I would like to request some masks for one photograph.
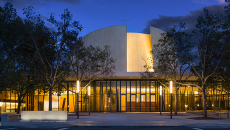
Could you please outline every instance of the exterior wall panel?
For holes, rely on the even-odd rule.
[[[114,26],[108,27],[94,31],[90,33],[83,37],[83,41],[85,45],[89,45],[98,46],[102,48],[107,45],[109,45],[111,50],[111,56],[116,59],[115,67],[116,66],[115,76],[123,78],[127,77],[131,78],[134,77],[139,77],[140,79],[140,73],[138,72],[143,72],[147,69],[143,67],[145,66],[147,62],[148,65],[152,64],[150,58],[151,60],[152,58],[155,65],[155,60],[150,53],[154,44],[158,43],[158,41],[161,37],[161,33],[165,32],[161,30],[153,27],[150,27],[150,34],[132,33],[127,33],[127,29],[126,25],[117,25],[119,26]]]
[[[116,74],[116,73],[120,73],[127,72],[127,48],[126,44],[127,40],[127,29],[126,25],[120,25],[118,26],[114,26],[101,29],[95,31],[88,34],[84,37],[83,36],[83,41],[85,45],[89,45],[98,46],[101,48],[102,48],[107,45],[111,46],[110,47],[111,52],[111,56],[116,59],[116,64],[115,62],[116,68],[116,69],[115,76]]]
[[[162,30],[154,27],[150,27],[150,32],[151,42],[152,48],[156,43],[157,45],[158,41],[161,37],[161,33],[165,33],[166,32]],[[156,58],[153,57],[153,64],[156,65],[157,65],[157,61]]]

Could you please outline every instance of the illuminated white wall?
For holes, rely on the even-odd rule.
[[[147,63],[148,66],[152,66],[151,60],[149,59],[152,59],[152,56],[150,52],[152,50],[150,36],[149,34],[135,33],[127,33],[127,72],[142,72],[146,71],[146,68],[144,67]]]
[[[113,26],[100,29],[92,32],[83,37],[83,41],[85,45],[89,45],[103,47],[107,45],[109,45],[111,50],[111,56],[116,59],[116,63],[115,64],[116,68],[115,75],[117,77],[119,77],[119,79],[126,78],[134,78],[132,77],[140,78],[140,72],[142,72],[146,70],[143,66],[145,65],[145,60],[144,62],[143,58],[152,58],[152,54],[151,56],[150,51],[152,48],[153,44],[157,43],[160,38],[160,34],[165,31],[152,27],[150,27],[150,34],[134,33],[127,33],[127,26],[125,25],[119,25],[117,26]],[[149,60],[147,63],[150,64]],[[154,62],[153,60],[153,64],[155,64]]]
[[[127,30],[126,25],[117,25],[119,26],[114,26],[108,27],[94,31],[90,33],[83,37],[83,39],[82,39],[85,45],[100,46],[98,47],[102,48],[107,45],[109,45],[111,50],[111,56],[116,59],[116,64],[115,62],[116,68],[116,72],[127,72],[127,34]]]

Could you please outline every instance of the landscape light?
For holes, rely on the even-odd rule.
[[[160,86],[160,95],[162,95],[162,86]]]
[[[88,97],[89,95],[88,100],[89,100],[88,103],[89,114],[90,116],[90,86],[88,86]]]
[[[170,109],[171,113],[170,111],[170,119],[172,119],[172,81],[170,81],[170,90],[171,96]]]
[[[77,80],[77,93],[79,93],[79,80]]]
[[[90,86],[88,86],[88,94],[90,97]]]
[[[170,81],[170,93],[172,93],[172,81]]]
[[[76,98],[77,102],[76,101],[77,108],[76,112],[77,118],[78,120],[79,118],[79,88],[80,84],[78,79],[77,82],[77,100]]]
[[[162,90],[162,86],[160,84],[160,93],[159,100],[159,104],[160,116],[161,114],[161,100]]]

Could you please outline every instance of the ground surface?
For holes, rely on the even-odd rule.
[[[31,121],[27,122],[23,121],[17,121],[1,122],[0,130],[5,129],[31,129],[35,130],[39,129],[46,130],[63,130],[68,129],[73,130],[71,129],[86,130],[84,129],[90,130],[94,130],[98,129],[105,130],[129,130],[127,129],[138,130],[140,129],[147,130],[157,129],[162,130],[168,130],[174,128],[180,130],[201,130],[226,129],[230,129],[230,119],[220,119],[214,116],[210,118],[206,119],[202,119],[202,115],[198,115],[189,113],[178,113],[178,116],[173,116],[171,120],[169,114],[164,112],[160,116],[159,112],[143,113],[138,112],[134,113],[124,113],[116,112],[118,113],[113,113],[107,112],[109,113],[91,113],[90,117],[87,113],[81,113],[80,120],[75,116],[69,116],[69,119],[66,121]]]
[[[117,128],[35,128],[32,130],[118,130]],[[186,128],[174,127],[173,129],[177,130],[230,130],[227,128]],[[173,130],[171,129],[173,128],[156,128],[152,127],[154,128],[119,128],[119,130],[130,130],[130,129],[133,130]],[[0,129],[1,130],[31,130],[31,128],[2,128],[4,129]]]

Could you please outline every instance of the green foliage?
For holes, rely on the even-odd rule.
[[[148,71],[141,75],[143,75],[148,78],[148,77],[152,78],[154,77],[158,79],[162,78],[166,79],[177,80],[177,85],[194,85],[201,89],[204,103],[206,102],[206,85],[213,85],[217,81],[223,81],[226,87],[229,88],[229,84],[230,48],[229,39],[230,35],[230,4],[224,8],[227,10],[224,14],[216,14],[214,15],[209,12],[208,9],[204,8],[204,15],[198,17],[196,22],[195,29],[191,32],[186,32],[185,28],[185,24],[180,23],[180,24],[175,26],[165,34],[162,34],[162,37],[157,44],[154,45],[153,50],[153,56],[156,60],[156,63],[154,64],[155,74],[150,75]],[[198,85],[193,84],[189,84],[183,83],[181,79],[184,73],[189,70],[192,72],[194,76],[196,76],[198,80]],[[203,117],[207,117],[206,105],[203,105],[205,113]],[[175,77],[179,75],[179,79]],[[191,77],[188,74],[187,78]]]
[[[6,3],[4,7],[0,7],[0,51],[1,49],[0,58],[0,74],[1,90],[12,89],[18,91],[19,99],[23,99],[26,94],[30,93],[39,88],[40,91],[49,92],[49,110],[52,110],[52,92],[54,89],[58,91],[61,90],[60,85],[61,87],[60,81],[64,80],[67,74],[71,71],[76,70],[77,74],[81,72],[81,79],[88,80],[88,77],[93,76],[94,79],[99,75],[107,76],[112,75],[113,71],[115,68],[114,64],[115,60],[110,57],[110,50],[108,46],[106,46],[102,49],[98,47],[88,46],[84,46],[78,33],[82,30],[82,25],[77,21],[72,20],[72,15],[68,9],[65,9],[63,14],[61,14],[60,21],[56,20],[52,14],[48,20],[55,28],[51,31],[46,25],[44,21],[40,19],[40,14],[36,13],[31,6],[23,9],[26,19],[22,19],[18,17],[16,11],[11,3]],[[72,70],[69,69],[72,64]],[[75,66],[78,69],[73,69]]]
[[[80,40],[72,46],[69,54],[69,58],[71,69],[71,71],[74,73],[70,76],[76,77],[76,79],[81,81],[84,80],[88,81],[88,83],[84,86],[82,90],[88,86],[93,80],[98,79],[103,79],[106,77],[112,76],[115,69],[115,64],[114,66],[115,60],[109,55],[111,54],[109,46],[106,46],[102,49],[97,46],[95,47],[91,46],[93,45],[87,46],[83,46],[83,42]]]
[[[0,57],[0,64],[1,68],[0,79],[0,84],[1,90],[13,90],[17,91],[18,101],[18,109],[20,107],[21,103],[25,96],[29,93],[33,93],[35,89],[43,87],[44,85],[40,83],[40,79],[39,72],[38,68],[36,67],[37,59],[35,54],[36,50],[31,43],[32,43],[32,39],[28,37],[30,37],[30,33],[28,32],[28,28],[30,28],[28,21],[25,21],[18,17],[16,13],[16,9],[14,9],[12,4],[6,3],[4,7],[0,7],[0,28],[1,32],[0,37],[0,48],[1,52]],[[19,114],[19,109],[17,111]]]

